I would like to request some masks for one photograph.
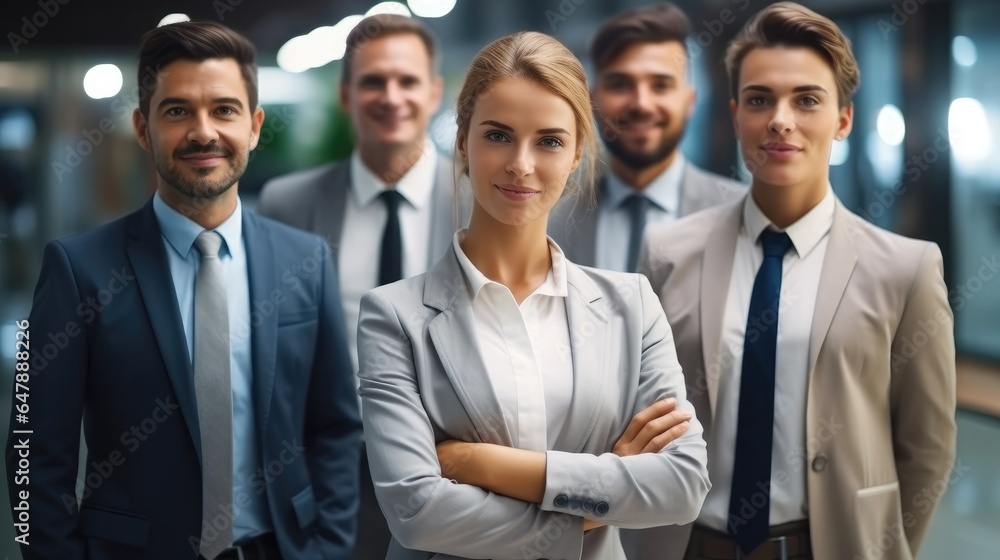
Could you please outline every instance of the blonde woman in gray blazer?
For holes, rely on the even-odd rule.
[[[570,176],[584,161],[582,185],[593,176],[594,133],[584,70],[572,54],[552,37],[527,31],[496,40],[476,56],[459,97],[457,153],[471,181],[474,200],[470,225],[456,234],[450,251],[425,275],[377,288],[363,298],[358,336],[360,392],[370,464],[377,497],[394,536],[388,559],[537,558],[624,560],[617,529],[688,523],[696,517],[709,487],[702,429],[688,402],[670,328],[645,277],[586,268],[571,264],[546,234],[549,212],[566,190]]]

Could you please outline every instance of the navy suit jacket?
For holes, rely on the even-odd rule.
[[[201,450],[192,370],[162,236],[150,202],[137,212],[92,231],[47,244],[30,316],[30,423],[17,426],[30,429],[30,486],[21,486],[9,475],[11,495],[26,488],[30,494],[30,545],[21,547],[24,560],[195,559],[201,528]],[[251,482],[265,497],[284,559],[348,559],[353,546],[361,427],[332,258],[323,239],[244,211],[243,221],[251,304],[251,325],[234,326],[233,336],[251,336],[254,403],[262,467]],[[81,418],[87,447],[83,500],[76,500]],[[7,444],[8,473],[16,471],[18,434],[13,434]]]

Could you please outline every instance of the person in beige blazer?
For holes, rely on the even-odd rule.
[[[850,99],[860,78],[848,41],[831,21],[794,3],[778,3],[757,14],[730,45],[727,58],[733,92],[732,110],[736,135],[753,178],[750,194],[740,200],[649,231],[643,265],[673,327],[690,397],[705,428],[713,487],[694,526],[664,529],[629,554],[632,559],[783,558],[910,560],[916,557],[949,474],[955,451],[955,356],[952,313],[948,305],[940,250],[935,244],[907,238],[877,228],[848,211],[835,197],[827,179],[830,145],[850,132],[853,114]],[[771,378],[760,376],[759,344],[770,334],[776,336],[770,351]],[[742,493],[745,474],[764,465],[771,464],[749,494]],[[759,290],[778,295],[763,312],[752,312]],[[773,410],[762,422],[745,414],[771,398]],[[738,449],[745,440],[771,442]]]
[[[469,227],[456,233],[449,251],[427,274],[376,288],[363,297],[358,337],[360,392],[369,460],[376,493],[394,537],[387,557],[393,560],[483,558],[554,558],[580,560],[625,560],[617,529],[692,522],[709,487],[702,430],[688,403],[669,325],[645,276],[584,268],[571,263],[545,234],[549,212],[564,192],[585,190],[576,183],[566,186],[577,167],[587,186],[595,141],[585,74],[579,61],[561,43],[542,33],[523,32],[496,40],[485,47],[472,62],[459,98],[457,151],[472,185],[474,203]]]

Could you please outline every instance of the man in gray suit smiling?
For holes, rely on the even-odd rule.
[[[325,236],[337,258],[346,328],[355,372],[358,364],[356,337],[361,296],[371,288],[423,273],[449,249],[455,228],[453,207],[455,176],[450,159],[438,154],[427,134],[428,121],[441,104],[442,80],[437,71],[437,51],[433,35],[421,22],[407,17],[383,14],[363,19],[348,36],[338,97],[342,106],[350,113],[357,146],[349,159],[273,179],[264,186],[258,208],[262,214]],[[384,558],[390,535],[374,497],[364,453],[362,453],[361,506],[356,559]]]
[[[572,262],[619,271],[636,271],[645,225],[667,222],[739,197],[746,191],[743,185],[703,170],[688,162],[677,148],[695,104],[695,91],[688,79],[689,61],[684,42],[689,33],[690,23],[683,12],[673,4],[661,3],[619,13],[601,24],[591,46],[591,57],[596,73],[591,95],[602,139],[611,157],[610,170],[598,183],[596,209],[583,200],[566,199],[556,210],[550,221],[549,232]]]

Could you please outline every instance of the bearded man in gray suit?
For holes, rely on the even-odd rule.
[[[669,3],[660,3],[619,13],[602,23],[591,46],[591,56],[596,72],[592,93],[595,112],[602,138],[611,157],[610,170],[597,184],[595,209],[584,200],[567,199],[555,210],[549,223],[549,234],[560,246],[571,261],[579,264],[620,271],[636,271],[645,225],[666,222],[741,197],[746,191],[744,185],[701,169],[686,160],[677,148],[695,104],[695,91],[687,78],[689,61],[684,42],[690,31],[690,21],[679,8]]]
[[[361,20],[348,37],[339,90],[340,103],[351,116],[357,146],[349,159],[276,178],[264,185],[258,207],[259,213],[324,236],[337,259],[340,290],[355,373],[358,363],[356,336],[361,297],[371,288],[423,273],[448,250],[457,224],[453,207],[456,175],[449,157],[440,155],[427,135],[428,122],[440,105],[443,85],[437,70],[437,43],[428,28],[417,20],[396,15],[381,14]],[[361,502],[355,559],[384,558],[391,535],[374,496],[366,456],[362,451]]]

